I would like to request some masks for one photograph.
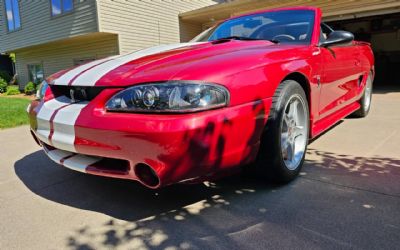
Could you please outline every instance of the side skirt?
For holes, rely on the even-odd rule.
[[[311,132],[311,138],[314,138],[322,133],[327,130],[341,120],[360,108],[360,104],[357,102],[353,102],[355,103],[350,104],[330,115],[320,120],[313,124]]]

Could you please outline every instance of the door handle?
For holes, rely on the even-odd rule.
[[[360,66],[361,63],[360,60],[356,60],[355,62],[355,66]]]

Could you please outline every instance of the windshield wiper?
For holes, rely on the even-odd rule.
[[[225,37],[219,38],[213,41],[228,40],[238,40],[249,41],[260,40],[264,40],[269,41],[276,44],[280,42],[277,40],[262,39],[258,38],[245,37],[239,36],[227,36],[229,37]]]

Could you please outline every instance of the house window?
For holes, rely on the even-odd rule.
[[[34,83],[36,84],[40,84],[44,79],[44,75],[43,66],[42,64],[32,64],[28,65],[29,80]]]
[[[21,25],[19,9],[19,5],[18,0],[5,0],[5,4],[6,14],[7,19],[8,31],[14,31],[20,29]]]
[[[51,6],[52,16],[54,16],[70,12],[73,10],[73,0],[51,0]]]

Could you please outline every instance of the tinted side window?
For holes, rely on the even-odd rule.
[[[216,27],[214,31],[210,36],[208,40],[211,41],[227,37],[235,36],[256,39],[275,40],[284,43],[306,44],[310,43],[314,24],[314,12],[310,10],[283,10],[281,11],[274,11],[243,16],[227,20]]]

